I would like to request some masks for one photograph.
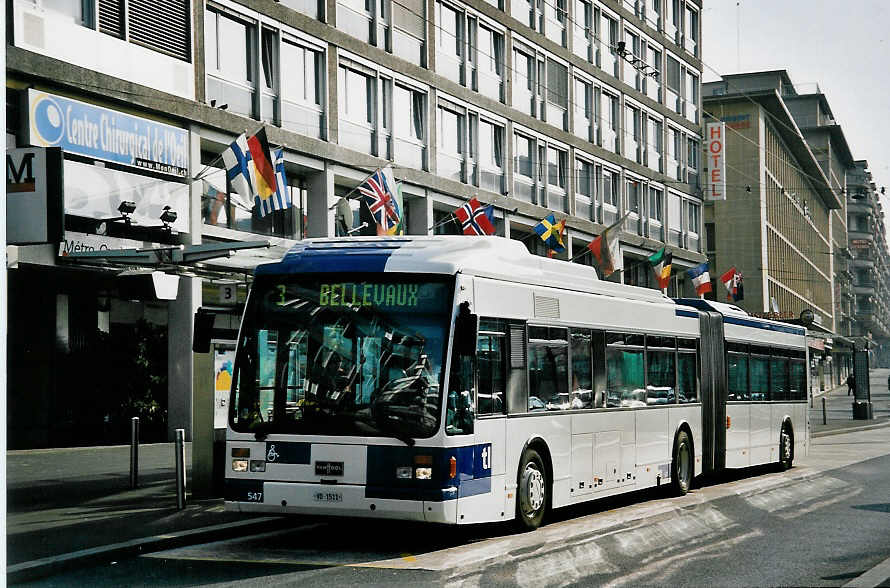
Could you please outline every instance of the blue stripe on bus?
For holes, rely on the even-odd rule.
[[[288,252],[280,262],[260,265],[256,269],[256,275],[299,273],[370,272],[383,272],[390,257],[404,243],[397,241],[386,241],[382,242],[365,242],[352,244],[348,246],[334,246],[326,247],[297,244]]]
[[[695,311],[676,309],[675,311],[675,315],[678,316],[698,318],[699,317],[699,313]]]
[[[805,329],[789,325],[782,325],[769,323],[765,323],[754,320],[735,317],[724,316],[724,323],[749,327],[797,335],[805,335]]]
[[[366,497],[409,500],[443,501],[491,492],[491,443],[447,448],[378,446],[368,446]],[[395,474],[398,467],[410,467],[413,473],[417,467],[432,467],[432,478],[428,480],[408,479],[398,479]],[[449,473],[451,457],[456,458],[456,477],[451,479]],[[417,457],[430,458],[418,460],[426,463],[418,463]]]

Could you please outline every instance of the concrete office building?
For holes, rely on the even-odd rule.
[[[847,174],[847,207],[850,248],[854,257],[851,265],[854,278],[855,304],[855,318],[852,335],[859,347],[869,349],[872,366],[890,366],[890,266],[890,258],[888,254],[884,211],[866,160],[858,160]]]
[[[133,406],[164,412],[165,429],[192,428],[194,364],[190,346],[194,313],[200,306],[217,306],[216,342],[230,340],[238,311],[225,304],[244,298],[250,267],[304,237],[374,234],[366,209],[351,202],[352,219],[334,206],[375,169],[391,162],[402,187],[407,233],[456,232],[447,215],[473,195],[496,206],[497,234],[524,241],[539,254],[546,253],[529,231],[548,212],[568,219],[568,250],[562,258],[590,264],[583,247],[624,212],[631,213],[620,243],[629,270],[611,279],[652,286],[651,270],[640,262],[663,246],[673,253],[676,273],[703,261],[700,193],[701,117],[701,3],[697,0],[466,0],[405,0],[364,3],[351,0],[217,0],[153,3],[140,0],[10,0],[7,39],[7,147],[62,146],[65,160],[46,173],[62,181],[55,197],[62,205],[59,235],[14,242],[10,308],[10,335],[27,344],[10,362],[10,423],[10,447],[107,442],[103,427],[117,430]],[[264,124],[271,144],[281,146],[294,207],[264,217],[230,191],[219,156],[236,135],[255,132]],[[76,260],[59,252],[187,245],[252,242],[271,238],[273,250],[190,264],[170,254],[153,264],[140,258]],[[157,361],[168,367],[138,376],[148,382],[124,402],[121,389],[144,361],[122,356],[117,370],[95,352],[133,336],[150,330]],[[148,267],[179,278],[177,291],[165,301],[156,290],[133,292],[131,272]],[[100,400],[83,407],[81,399],[99,380],[105,388]],[[159,221],[166,205],[178,215],[172,223]],[[690,294],[682,279],[671,284],[671,293]],[[123,201],[136,204],[133,212],[119,212]]]
[[[838,182],[832,183],[805,139],[793,116],[787,100],[799,96],[786,72],[782,70],[726,76],[720,81],[704,84],[703,108],[716,119],[727,121],[726,150],[727,198],[705,208],[709,257],[718,274],[734,265],[744,276],[744,299],[738,305],[751,313],[789,320],[796,319],[806,309],[814,313],[810,342],[814,385],[823,388],[830,385],[833,371],[829,359],[835,316],[832,217],[835,211],[843,210],[843,197]]]

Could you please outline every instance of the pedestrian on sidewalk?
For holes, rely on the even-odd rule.
[[[852,372],[848,376],[846,382],[848,389],[848,396],[854,393],[855,385],[855,378]],[[887,380],[890,382],[890,379]]]

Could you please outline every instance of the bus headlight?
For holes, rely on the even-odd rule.
[[[263,460],[250,460],[249,464],[249,468],[250,472],[266,472],[266,462]]]
[[[432,478],[432,467],[417,467],[415,470],[415,475],[416,479],[428,480]]]
[[[236,472],[244,472],[248,471],[248,459],[232,459],[232,470]]]
[[[412,475],[412,468],[408,466],[409,467],[396,467],[396,475],[397,479],[411,479]]]

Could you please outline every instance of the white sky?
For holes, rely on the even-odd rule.
[[[825,95],[836,120],[841,126],[854,159],[867,159],[877,187],[888,187],[888,196],[884,200],[884,210],[890,215],[890,75],[890,0],[703,0],[702,25],[703,81],[713,81],[723,74],[780,69],[785,69],[796,86],[803,85],[807,91],[815,91],[814,82]]]

